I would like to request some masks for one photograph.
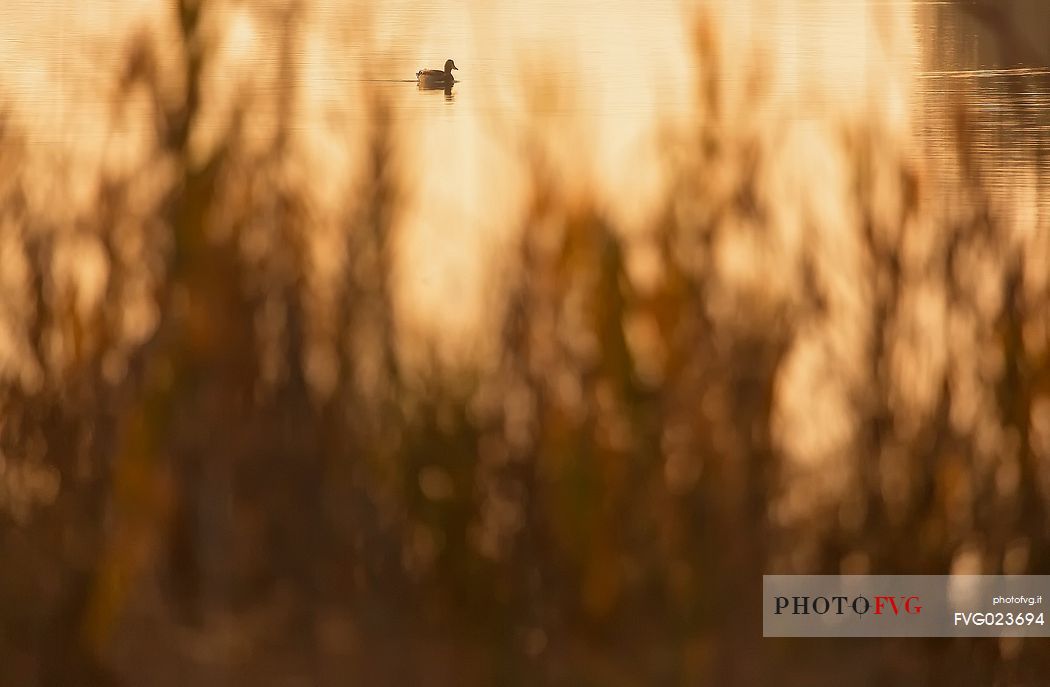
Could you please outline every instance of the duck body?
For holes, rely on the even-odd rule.
[[[452,70],[458,70],[452,59],[448,59],[445,63],[443,70],[439,70],[427,69],[418,71],[416,75],[420,87],[427,88],[446,88],[455,83],[455,79],[452,74]]]

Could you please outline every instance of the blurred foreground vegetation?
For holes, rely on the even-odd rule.
[[[721,85],[727,61],[710,20],[696,22],[698,123],[667,143],[671,185],[649,232],[628,234],[612,223],[599,198],[565,194],[542,146],[523,135],[531,172],[525,213],[506,218],[520,236],[505,276],[497,353],[473,367],[406,366],[392,257],[405,195],[397,170],[398,142],[380,98],[366,99],[360,179],[349,189],[340,224],[319,256],[304,180],[290,175],[292,113],[278,109],[276,132],[266,146],[247,145],[241,126],[253,103],[241,102],[223,142],[201,159],[192,145],[210,51],[200,28],[204,6],[184,0],[174,9],[181,50],[178,97],[170,95],[149,37],[131,42],[110,117],[133,95],[149,104],[151,151],[144,168],[98,178],[91,212],[59,227],[35,213],[29,149],[16,126],[0,127],[0,685],[562,684],[583,685],[1038,684],[1050,671],[1047,643],[1011,640],[761,640],[759,583],[764,572],[1050,573],[1047,502],[1050,487],[1049,234],[1039,218],[1016,221],[985,198],[960,103],[957,176],[944,180],[962,202],[944,212],[923,201],[933,171],[877,119],[844,121],[829,131],[794,131],[786,122],[741,118]],[[275,47],[280,103],[295,86],[294,7],[274,17],[287,39]],[[828,175],[782,185],[804,153],[822,157]],[[766,98],[761,74],[744,75],[745,103]],[[329,289],[316,277],[322,263],[337,275]]]

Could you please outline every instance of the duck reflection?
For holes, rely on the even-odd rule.
[[[453,90],[452,85],[441,86],[425,85],[421,82],[418,86],[418,90],[423,91],[427,91],[444,92],[445,100],[450,102],[455,100],[455,96]]]

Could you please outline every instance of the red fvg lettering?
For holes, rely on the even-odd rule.
[[[875,596],[875,615],[882,615],[888,603],[890,610],[895,617],[902,612],[909,614],[920,614],[922,607],[916,604],[920,599],[916,596],[902,596],[898,597],[892,596]],[[898,601],[902,602],[899,606]]]

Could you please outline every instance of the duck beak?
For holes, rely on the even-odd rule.
[[[451,68],[453,70],[457,70],[458,72],[458,66],[457,68],[454,64]]]

